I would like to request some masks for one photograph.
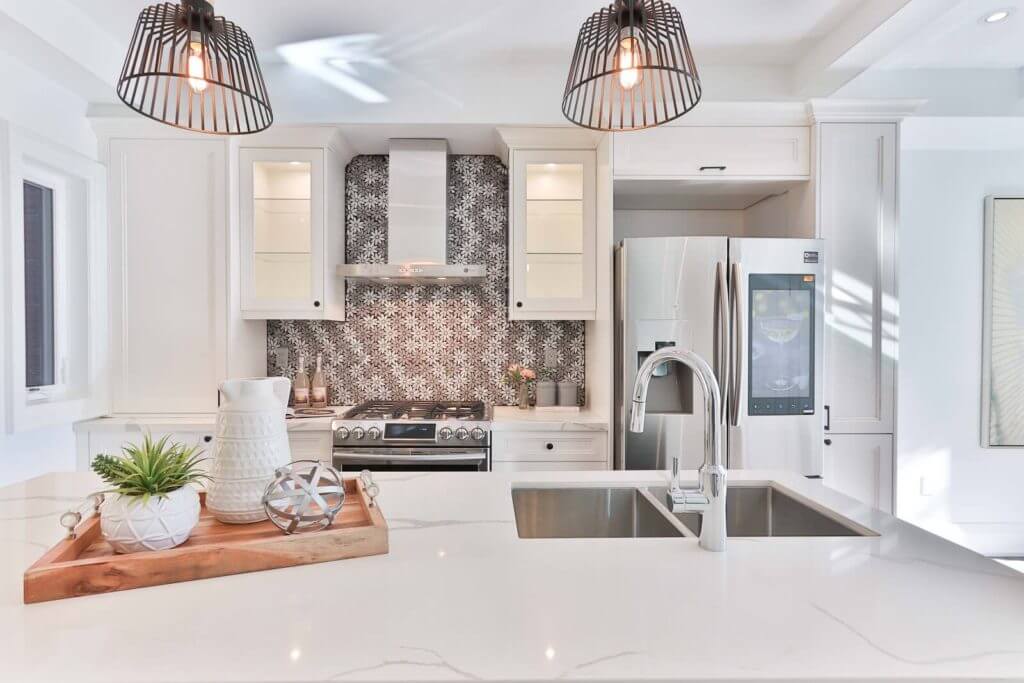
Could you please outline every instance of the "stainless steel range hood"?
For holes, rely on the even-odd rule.
[[[432,139],[392,139],[389,148],[389,179],[387,264],[346,264],[337,266],[337,274],[353,281],[365,281],[396,285],[459,285],[480,284],[486,275],[485,265],[451,264],[447,262],[447,141]]]

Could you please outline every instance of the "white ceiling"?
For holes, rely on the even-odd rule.
[[[1014,69],[1024,66],[1024,0],[963,0],[925,26],[877,64],[875,68],[892,69]],[[999,23],[986,23],[983,19],[996,10],[1005,9],[1011,12],[1009,18]]]
[[[475,60],[498,65],[510,59],[544,62],[556,58],[568,64],[578,29],[586,18],[605,4],[604,0],[316,0],[216,0],[215,10],[245,28],[261,51],[270,51],[282,44],[327,37],[362,34],[376,35],[379,53],[393,61],[420,60],[434,64]],[[685,0],[673,2],[681,11],[698,58],[717,64],[788,64],[798,59],[808,46],[831,31],[865,0]],[[76,5],[104,18],[103,26],[113,38],[126,42],[145,0],[72,0]],[[897,5],[893,0],[873,0]]]
[[[472,124],[561,123],[559,108],[566,71],[580,24],[606,0],[216,0],[215,9],[247,30],[257,46],[278,122]],[[795,101],[853,93],[860,97],[929,97],[932,91],[914,78],[914,69],[927,69],[929,82],[951,81],[936,87],[951,104],[961,89],[948,74],[961,69],[1002,70],[1024,66],[1024,0],[670,0],[683,13],[704,87],[704,101]],[[113,82],[140,9],[153,0],[0,0],[0,50],[23,49],[19,57],[91,102],[115,102]],[[972,106],[979,101],[976,84],[992,82],[988,112],[1016,107],[1021,94],[1006,95],[1003,76],[988,79],[972,76]],[[286,61],[281,46],[318,40],[326,42],[308,48],[318,66],[298,68],[294,53]],[[1016,10],[1004,24],[981,25],[980,16],[1003,5]]]

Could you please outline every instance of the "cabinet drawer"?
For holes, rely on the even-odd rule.
[[[567,462],[571,461],[588,462],[607,461],[606,434],[602,432],[495,432],[492,438],[492,461],[502,461]]]
[[[305,460],[316,460],[326,464],[331,464],[333,443],[331,431],[320,432],[288,432],[291,454],[292,461]]]
[[[626,134],[616,134],[614,138],[614,177],[698,177],[711,176],[808,177],[810,173],[809,128],[800,126],[760,127],[664,127]]]
[[[521,472],[544,471],[595,471],[608,469],[606,462],[569,461],[555,462],[532,461],[528,462],[506,461],[497,461],[492,463],[492,472]]]

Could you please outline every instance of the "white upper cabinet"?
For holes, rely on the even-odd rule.
[[[172,413],[215,412],[217,405],[216,383],[228,374],[226,308],[225,242],[227,214],[225,185],[226,169],[224,144],[218,141],[169,139],[161,140],[114,139],[110,143],[110,241],[112,410],[116,413]]]
[[[826,284],[825,378],[826,428],[833,433],[893,433],[894,425],[898,310],[896,303],[896,173],[897,123],[822,123],[820,128],[818,220],[819,236],[826,240],[825,278]]]
[[[763,127],[664,126],[643,131],[614,134],[613,174],[617,178],[699,178],[704,177],[806,179],[810,174],[810,131],[805,126],[773,126]]]
[[[243,317],[253,319],[344,319],[344,284],[334,277],[335,266],[344,261],[343,218],[334,207],[344,199],[330,196],[332,175],[338,172],[328,166],[332,158],[328,149],[243,148],[239,152],[239,189],[241,306]]]
[[[594,319],[596,310],[596,181],[595,177],[596,153],[591,150],[517,150],[510,152],[511,178],[510,201],[510,320]]]

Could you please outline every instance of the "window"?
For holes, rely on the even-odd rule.
[[[23,184],[24,205],[25,347],[26,388],[32,389],[53,386],[57,383],[55,368],[57,362],[55,344],[54,202],[53,189],[26,180]]]

